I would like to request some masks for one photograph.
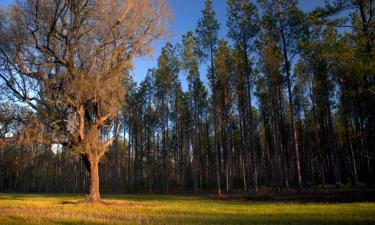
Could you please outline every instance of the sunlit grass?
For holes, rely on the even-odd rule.
[[[262,224],[266,225],[273,224],[348,224],[375,224],[375,203],[340,203],[336,204],[328,203],[270,203],[227,201],[212,200],[196,197],[173,196],[117,195],[104,196],[105,204],[97,205],[87,204],[82,201],[85,197],[78,195],[34,195],[12,194],[0,194],[0,224],[128,224],[176,224],[180,225],[189,224]]]

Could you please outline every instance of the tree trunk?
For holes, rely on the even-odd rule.
[[[314,125],[314,133],[317,151],[318,153],[318,162],[317,162],[320,178],[321,187],[325,189],[325,176],[324,171],[322,146],[320,137],[319,133],[319,129],[317,116],[316,107],[316,103],[315,94],[313,88],[313,77],[312,79],[311,74],[309,71],[308,76],[308,80],[310,96],[312,104],[313,121]]]
[[[147,126],[147,169],[148,183],[149,193],[153,192],[152,191],[152,184],[151,167],[151,135],[151,131],[149,126]]]
[[[97,159],[91,159],[90,162],[89,182],[89,192],[88,201],[91,202],[96,202],[100,201],[101,197],[100,199],[99,180],[99,172],[98,168],[99,164],[99,160]]]
[[[113,175],[111,177],[111,183],[112,187],[111,188],[112,192],[118,192],[119,182],[120,178],[119,169],[119,163],[120,159],[119,152],[119,144],[118,137],[116,136],[113,142],[112,148],[113,150],[114,158],[114,162],[112,165],[112,171]],[[114,125],[114,127],[118,128],[119,121],[117,120],[115,120]]]
[[[323,84],[323,89],[324,107],[327,119],[328,133],[327,137],[329,138],[328,142],[331,152],[334,181],[337,188],[341,188],[341,181],[339,165],[338,153],[336,135],[334,130],[332,114],[330,105],[329,100],[329,91],[327,81],[327,77],[320,77]]]
[[[281,23],[282,33],[281,38],[282,36],[283,48],[283,53],[285,66],[286,74],[288,96],[289,104],[291,129],[292,135],[295,164],[296,171],[296,175],[298,188],[298,192],[302,192],[302,181],[301,170],[299,152],[299,148],[298,137],[296,128],[296,124],[294,116],[294,109],[292,93],[291,82],[290,62],[288,56],[285,37],[284,33],[283,24]]]
[[[247,89],[248,105],[248,111],[247,109],[249,121],[248,124],[249,142],[248,144],[250,149],[250,158],[252,173],[251,177],[253,178],[253,189],[254,193],[257,193],[258,188],[257,181],[257,166],[255,145],[254,130],[253,132],[254,126],[253,120],[252,103],[251,84],[250,77],[249,64],[247,56],[247,52],[245,50],[246,58],[245,56],[246,74]]]
[[[221,181],[220,177],[221,167],[221,160],[219,143],[217,131],[217,125],[216,112],[213,112],[213,119],[214,125],[213,123],[214,133],[214,147],[215,151],[216,171],[216,176],[217,192],[220,197],[221,195]]]

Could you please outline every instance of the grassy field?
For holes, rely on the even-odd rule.
[[[105,204],[99,205],[92,205],[83,202],[84,196],[76,195],[44,195],[0,194],[0,224],[33,224],[37,225],[56,224],[62,224],[66,225],[73,224],[176,224],[180,225],[191,224],[242,224],[246,225],[257,224],[288,224],[292,225],[317,224],[375,224],[375,203],[284,203],[271,203],[215,200],[196,197],[170,196],[118,195],[104,196]]]

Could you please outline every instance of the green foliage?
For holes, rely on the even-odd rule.
[[[189,85],[189,91],[191,92],[193,87],[193,83],[195,79],[199,77],[199,48],[196,37],[194,37],[193,32],[189,31],[186,35],[184,35],[182,40],[183,46],[182,54],[181,58],[182,64],[181,66],[183,70],[187,73],[187,78]]]
[[[234,40],[238,44],[250,48],[251,42],[256,36],[259,30],[259,17],[257,8],[251,0],[237,1],[239,0],[227,0],[228,8],[228,18],[227,25],[229,29],[229,37]]]
[[[215,100],[216,107],[223,111],[227,115],[228,115],[232,101],[233,95],[232,91],[234,79],[233,72],[233,68],[232,51],[228,45],[227,41],[221,40],[218,48],[214,58],[215,70],[215,77],[210,80],[214,92],[216,97]]]
[[[218,40],[219,23],[218,22],[215,17],[215,12],[212,5],[212,0],[205,0],[205,7],[202,11],[202,17],[198,22],[196,30],[197,36],[198,34],[199,45],[201,49],[205,50],[202,56],[204,57],[211,56],[213,53],[216,47]]]

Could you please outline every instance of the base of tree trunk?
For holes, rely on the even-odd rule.
[[[101,202],[100,191],[99,184],[100,186],[99,175],[99,160],[97,159],[92,159],[90,160],[89,181],[89,193],[87,198],[87,202],[95,203],[99,203]]]
[[[86,203],[89,203],[100,204],[104,203],[100,197],[100,195],[98,196],[99,195],[95,195],[91,196],[93,195],[88,195],[85,200]]]

